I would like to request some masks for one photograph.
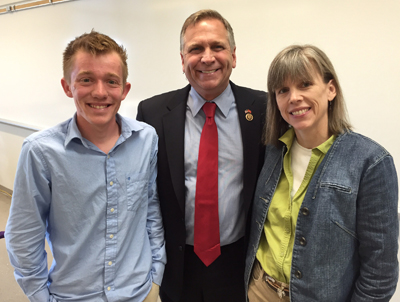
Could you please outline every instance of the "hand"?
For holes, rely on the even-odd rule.
[[[144,300],[143,302],[157,302],[157,301],[159,294],[159,286],[157,284],[153,283],[152,282],[152,287],[148,295]]]

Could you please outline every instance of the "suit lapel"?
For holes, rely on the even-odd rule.
[[[257,174],[258,166],[258,161],[260,154],[260,148],[261,140],[260,140],[262,129],[262,117],[265,113],[260,111],[260,107],[253,94],[248,93],[245,89],[237,86],[231,82],[232,90],[235,96],[241,130],[243,147],[243,181],[244,187],[243,187],[245,210],[247,213],[253,197],[253,188],[258,176]],[[254,118],[250,121],[246,119],[246,110],[250,110],[253,117]]]
[[[255,100],[254,95],[249,93],[243,88],[237,86],[231,82],[232,90],[234,94],[237,107],[242,137],[244,161],[243,164],[243,171],[244,193],[245,211],[247,212],[252,199],[253,192],[253,188],[257,178],[258,161],[260,153],[260,140],[262,129],[262,116],[265,112],[260,112],[260,107]],[[191,86],[189,85],[178,91],[167,103],[167,109],[170,111],[163,116],[163,128],[165,140],[167,157],[173,186],[179,205],[184,216],[185,206],[185,182],[184,159],[184,145],[186,106],[188,96]],[[250,110],[253,117],[252,122],[246,119],[246,110]]]
[[[167,104],[168,113],[163,116],[163,126],[168,162],[170,170],[170,175],[175,193],[180,207],[184,215],[185,193],[185,183],[184,160],[184,135],[187,97],[190,89],[190,84],[184,88],[180,90],[171,98]]]

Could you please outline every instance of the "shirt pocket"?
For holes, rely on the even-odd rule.
[[[350,235],[352,238],[357,239],[356,229],[357,213],[357,195],[355,189],[350,186],[349,182],[336,183],[330,182],[321,183],[321,189],[327,189],[323,198],[329,202],[328,204],[330,209],[330,219],[333,224],[337,227],[341,234],[346,235]]]
[[[322,188],[330,189],[340,193],[348,194],[352,194],[352,189],[350,186],[334,183],[326,182],[322,182],[320,186]]]
[[[147,173],[127,173],[126,175],[127,207],[128,211],[136,211],[140,207],[147,205],[148,195],[148,178]]]

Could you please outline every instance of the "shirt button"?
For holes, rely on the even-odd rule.
[[[305,246],[306,246],[307,242],[305,238],[303,237],[301,237],[299,243],[300,241],[300,245]]]
[[[107,153],[107,159],[111,158],[110,157],[109,153],[108,155]]]
[[[302,274],[298,269],[295,273],[295,277],[298,279],[301,279],[302,278]]]
[[[111,287],[107,287],[107,290],[110,291],[111,289]]]
[[[114,208],[111,208],[110,211],[113,212],[114,212]]]
[[[114,236],[111,234],[109,237],[112,239]]]
[[[109,261],[108,264],[110,267],[112,265],[112,261]]]
[[[302,209],[301,207],[301,212],[304,216],[308,216],[309,214],[309,209],[307,207],[303,207]]]
[[[113,185],[113,181],[111,181],[110,183],[111,187]]]

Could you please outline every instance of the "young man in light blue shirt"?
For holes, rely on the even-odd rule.
[[[128,75],[126,51],[107,36],[93,31],[77,38],[69,43],[64,53],[62,86],[67,96],[74,99],[77,111],[74,117],[52,128],[33,134],[25,140],[18,165],[10,214],[6,229],[7,248],[17,281],[31,301],[137,301],[156,302],[166,262],[163,230],[156,185],[157,165],[157,136],[154,129],[146,124],[122,117],[117,113],[131,86],[126,80]],[[49,242],[54,258],[52,266],[48,273],[45,245],[45,236]]]

